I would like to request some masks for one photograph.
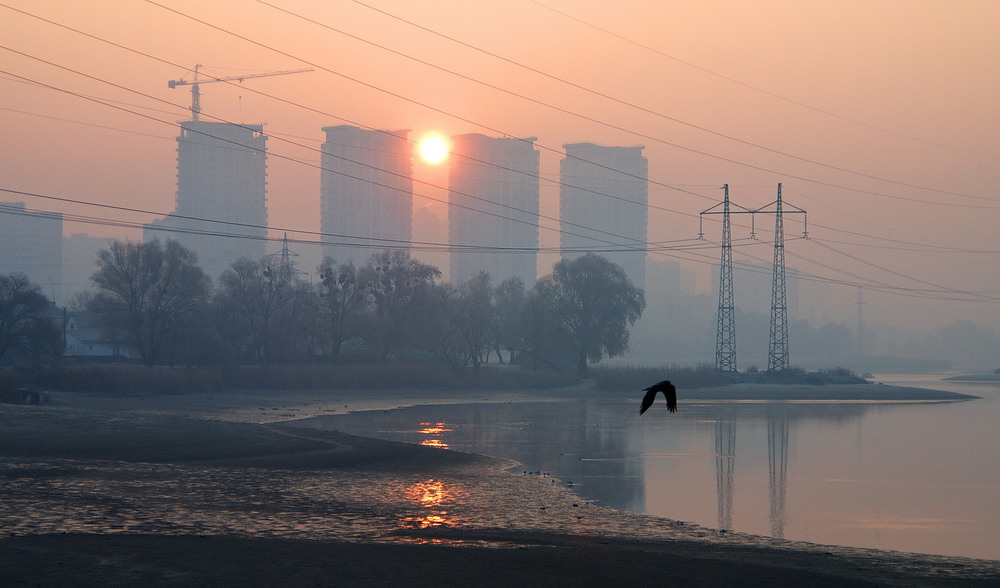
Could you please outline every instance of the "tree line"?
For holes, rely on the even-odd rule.
[[[362,267],[325,258],[318,268],[319,283],[307,282],[292,262],[278,256],[237,260],[214,283],[198,265],[196,255],[174,240],[154,242],[115,241],[98,254],[97,269],[91,279],[95,290],[77,299],[75,307],[93,313],[107,338],[133,347],[146,365],[192,365],[381,362],[394,358],[433,358],[456,373],[478,369],[485,363],[514,363],[537,369],[554,369],[586,376],[590,365],[628,351],[629,331],[645,308],[644,292],[629,281],[621,267],[594,253],[557,262],[550,273],[529,286],[514,277],[494,285],[485,271],[461,283],[442,282],[440,269],[415,259],[402,249],[374,252]],[[21,277],[19,284],[28,297],[12,306],[36,304],[41,292]],[[0,276],[1,289],[9,278]]]

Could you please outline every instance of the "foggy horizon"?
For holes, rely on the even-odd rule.
[[[991,24],[999,21],[1000,6],[985,2],[822,7],[775,1],[753,7],[732,1],[685,7],[638,1],[608,7],[550,0],[500,6],[490,3],[345,2],[323,7],[295,1],[276,8],[265,2],[114,2],[98,13],[85,6],[40,6],[25,1],[6,5],[2,112],[8,135],[3,147],[3,184],[0,201],[24,201],[27,208],[64,214],[63,235],[141,239],[141,229],[88,225],[74,219],[77,214],[140,227],[158,216],[92,207],[85,203],[169,213],[175,209],[178,121],[190,119],[190,87],[168,88],[168,80],[193,80],[193,65],[202,63],[201,80],[313,67],[314,72],[204,85],[201,98],[202,121],[263,124],[267,137],[267,215],[271,237],[318,241],[322,128],[342,124],[374,129],[409,129],[412,142],[427,134],[538,137],[540,215],[538,275],[547,274],[559,255],[559,164],[567,144],[586,142],[609,146],[642,146],[649,165],[648,262],[671,260],[692,277],[692,293],[714,295],[720,236],[719,218],[705,218],[703,242],[698,243],[699,213],[722,200],[721,186],[728,183],[732,202],[756,210],[773,201],[780,181],[785,202],[808,211],[808,241],[798,215],[785,218],[786,265],[800,274],[798,306],[826,308],[826,319],[854,328],[860,289],[866,327],[930,331],[961,321],[1000,330],[1000,289],[997,179],[1000,154],[1000,54]],[[447,242],[448,162],[432,166],[413,154],[413,241]],[[770,263],[773,215],[760,214],[753,225],[758,240],[750,240],[749,218],[733,218],[734,258],[739,286],[741,268]],[[314,272],[318,248],[294,245],[303,271]],[[417,249],[414,256],[447,271],[447,257]]]

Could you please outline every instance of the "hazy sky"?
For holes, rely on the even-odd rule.
[[[786,202],[808,211],[810,240],[792,240],[802,233],[801,215],[786,217],[786,264],[833,286],[832,318],[851,320],[857,285],[864,287],[866,321],[933,327],[963,318],[1000,328],[1000,39],[1000,3],[990,0],[933,1],[753,2],[618,0],[403,1],[99,0],[91,2],[0,0],[0,117],[5,132],[0,154],[0,189],[166,213],[174,209],[177,121],[187,119],[191,86],[168,89],[167,80],[191,79],[195,63],[210,75],[229,76],[311,67],[310,73],[203,85],[203,120],[264,123],[269,136],[268,193],[271,225],[290,230],[319,231],[319,150],[323,125],[348,124],[384,129],[412,129],[413,140],[429,132],[535,137],[542,156],[542,214],[558,216],[558,163],[565,143],[588,141],[610,145],[643,145],[650,165],[650,241],[692,246],[699,229],[699,213],[720,201],[724,182],[734,202],[753,209],[773,202],[778,181]],[[116,221],[147,222],[155,216],[0,192],[0,200],[24,200],[29,207]],[[750,242],[748,217],[736,218],[736,260],[770,261],[773,217],[760,215],[756,222],[759,241]],[[418,165],[415,206],[445,216],[444,205],[423,197],[444,198],[447,168]],[[706,286],[717,247],[654,253],[698,269]],[[66,222],[65,233],[139,237],[138,229]],[[706,239],[719,241],[718,216],[705,222]],[[557,245],[558,232],[542,229],[542,245]]]

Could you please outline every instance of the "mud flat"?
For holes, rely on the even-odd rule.
[[[1000,562],[820,545],[712,530],[673,520],[623,512],[588,504],[546,476],[512,473],[506,460],[286,425],[278,421],[351,408],[352,398],[319,394],[281,395],[225,393],[213,396],[121,398],[54,395],[52,405],[0,407],[0,585],[254,585],[440,586],[445,585],[680,585],[941,586],[1000,585]],[[395,404],[454,401],[450,393],[395,399]],[[369,406],[391,408],[392,394],[365,399]],[[480,401],[500,401],[505,396],[485,394]]]

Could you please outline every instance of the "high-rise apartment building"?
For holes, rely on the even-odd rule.
[[[323,127],[327,140],[322,146],[321,201],[321,224],[323,235],[323,255],[332,257],[339,263],[352,262],[360,266],[379,248],[408,248],[412,239],[412,146],[408,139],[409,130],[368,130],[346,125]]]
[[[63,302],[62,271],[62,245],[63,215],[58,213],[28,210],[23,202],[0,202],[0,274],[22,273],[41,288],[42,292],[53,301]]]
[[[450,257],[450,280],[457,283],[466,280],[483,270],[488,271],[495,285],[510,277],[520,277],[529,289],[537,277],[538,223],[539,203],[539,153],[534,147],[535,138],[493,138],[480,134],[466,134],[452,137],[453,146],[449,178],[449,242],[453,248]]]
[[[648,213],[648,160],[642,155],[643,146],[628,147],[602,146],[590,143],[565,144],[566,155],[560,166],[560,218],[562,223],[561,246],[564,258],[573,258],[592,250],[621,266],[634,285],[645,289],[645,269]]]
[[[197,254],[199,264],[208,275],[215,279],[236,260],[245,257],[256,259],[266,255],[267,216],[266,197],[266,138],[262,125],[249,125],[195,121],[181,122],[181,132],[178,138],[178,160],[176,205],[173,214],[147,225],[144,232],[144,239],[176,240]]]

